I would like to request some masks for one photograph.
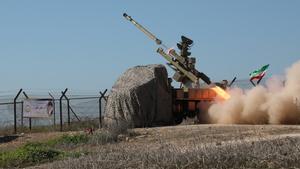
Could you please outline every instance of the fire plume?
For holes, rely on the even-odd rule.
[[[216,92],[218,96],[225,100],[231,99],[230,98],[231,96],[224,90],[218,86],[216,86],[212,88],[211,89]]]

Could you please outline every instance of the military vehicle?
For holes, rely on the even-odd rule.
[[[188,117],[192,118],[194,117],[198,117],[199,122],[203,122],[203,117],[212,103],[218,99],[221,100],[226,100],[230,98],[230,95],[225,91],[228,85],[228,81],[224,80],[220,83],[212,83],[210,79],[207,75],[202,72],[198,71],[195,66],[196,64],[196,57],[190,57],[191,53],[190,51],[193,41],[185,36],[181,36],[181,41],[177,45],[178,49],[180,50],[180,54],[177,53],[175,49],[169,48],[159,39],[149,31],[141,25],[130,16],[125,13],[124,12],[123,16],[145,34],[156,43],[159,47],[156,52],[158,53],[168,61],[167,65],[175,71],[175,72],[172,78],[177,82],[181,84],[181,88],[172,88],[172,97],[173,113],[177,124],[181,123],[184,118]],[[200,84],[200,80],[207,84],[206,86]],[[236,78],[229,84],[231,85]]]

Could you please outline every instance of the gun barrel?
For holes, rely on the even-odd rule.
[[[128,15],[125,13],[124,12],[123,16],[134,25],[140,30],[148,36],[148,37],[156,42],[156,44],[161,45],[162,43],[163,42],[159,39],[145,28],[133,19],[132,18],[132,17]]]

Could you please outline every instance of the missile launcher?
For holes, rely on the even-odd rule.
[[[176,124],[181,123],[182,120],[187,117],[193,117],[197,116],[199,121],[201,121],[202,114],[206,113],[209,107],[216,99],[219,95],[220,98],[225,100],[230,98],[230,95],[224,90],[222,90],[226,88],[226,85],[221,88],[217,85],[211,82],[210,78],[205,74],[201,72],[196,69],[196,57],[190,57],[191,53],[190,50],[194,41],[184,36],[181,36],[181,41],[177,45],[180,52],[179,55],[175,49],[169,48],[158,38],[144,27],[141,25],[130,16],[125,13],[124,12],[123,16],[156,43],[160,47],[156,50],[161,56],[167,60],[167,65],[174,70],[174,74],[172,78],[176,81],[182,84],[182,88],[174,89],[173,87],[172,92],[173,112]],[[200,86],[200,80],[206,83],[209,87],[204,88]]]

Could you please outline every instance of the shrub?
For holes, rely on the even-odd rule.
[[[88,142],[89,138],[87,135],[83,134],[67,135],[68,134],[64,135],[58,138],[48,141],[46,144],[50,146],[75,146],[79,144],[83,144]]]
[[[87,135],[82,134],[79,134],[75,135],[63,135],[58,141],[59,143],[66,144],[71,144],[75,145],[85,143],[87,143],[89,139]]]
[[[64,155],[64,153],[53,149],[44,144],[40,143],[29,143],[13,151],[0,153],[0,167],[22,167],[31,165],[35,164],[54,160],[59,158]]]
[[[117,142],[118,138],[118,137],[119,136],[114,133],[112,133],[108,131],[100,131],[102,132],[97,132],[92,136],[90,138],[88,143],[92,144],[101,145],[109,143],[112,143]]]

